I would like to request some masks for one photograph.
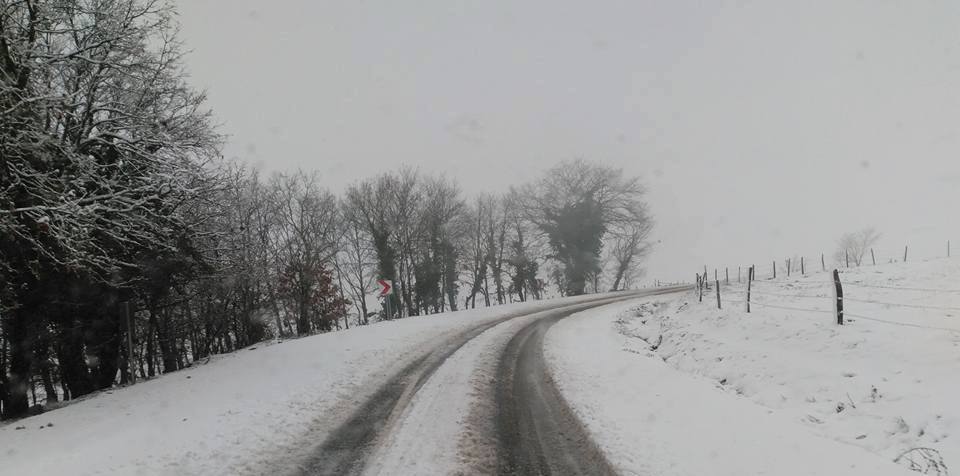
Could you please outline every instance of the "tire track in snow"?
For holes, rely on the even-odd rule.
[[[586,309],[629,299],[670,293],[688,289],[680,287],[641,292],[628,298],[612,299],[583,308],[550,314],[527,325],[514,335],[504,350],[499,364],[495,398],[496,408],[495,424],[497,436],[498,473],[514,475],[612,475],[616,473],[569,406],[552,379],[544,357],[543,344],[544,337],[551,326],[562,319]]]
[[[544,315],[539,320],[550,319],[554,322],[571,314],[614,302],[649,295],[649,291],[622,293],[613,297],[607,295],[571,304],[562,304],[544,309],[516,312],[475,327],[446,339],[406,366],[387,380],[323,441],[300,466],[296,474],[360,474],[367,469],[373,455],[385,452],[381,446],[389,443],[389,436],[396,431],[408,414],[409,407],[417,393],[449,358],[459,351],[469,342],[491,329],[510,320],[525,316]],[[489,436],[496,448],[500,448],[498,434]],[[487,399],[492,401],[497,398],[491,394]],[[494,372],[500,368],[494,365]],[[422,435],[428,439],[431,435]]]
[[[313,475],[340,474],[358,474],[363,471],[369,457],[403,416],[404,411],[415,394],[447,359],[467,343],[489,329],[513,318],[539,313],[571,313],[618,300],[633,298],[645,294],[641,292],[632,292],[614,297],[604,296],[574,304],[561,304],[546,310],[516,312],[458,334],[444,341],[388,379],[382,386],[329,435],[300,467],[296,474]]]
[[[550,326],[575,312],[568,312],[537,320],[520,330],[510,341],[500,363],[499,370],[500,379],[496,391],[499,474],[542,475],[614,475],[614,471],[600,450],[596,447],[559,392],[549,374],[543,355],[543,338]]]

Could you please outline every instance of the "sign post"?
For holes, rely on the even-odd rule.
[[[391,304],[391,296],[393,293],[393,285],[392,281],[385,279],[378,279],[377,282],[382,288],[379,296],[384,298],[386,315],[387,319],[392,319]]]

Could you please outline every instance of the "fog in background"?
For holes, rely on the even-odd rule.
[[[328,187],[337,192],[356,179],[405,164],[455,177],[467,192],[501,191],[530,179],[560,160],[581,157],[621,167],[644,178],[657,224],[653,236],[658,245],[647,263],[649,280],[692,279],[697,267],[757,262],[764,274],[775,257],[830,255],[841,233],[874,224],[884,235],[877,250],[881,260],[901,255],[907,241],[916,259],[943,255],[948,237],[960,253],[960,27],[960,4],[945,1],[701,2],[383,2],[291,0],[179,0],[183,38],[193,53],[187,58],[194,85],[208,89],[211,104],[230,139],[224,154],[260,165],[264,170],[314,169],[323,173]]]

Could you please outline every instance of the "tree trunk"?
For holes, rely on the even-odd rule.
[[[74,321],[69,323],[71,327],[62,331],[61,344],[58,348],[57,357],[61,370],[62,377],[67,386],[71,398],[77,398],[93,392],[94,386],[86,362],[83,341],[84,330],[81,321]]]
[[[298,317],[296,323],[297,327],[296,331],[298,336],[304,336],[310,334],[309,311],[309,306],[308,299],[305,292],[300,295],[298,306]]]
[[[369,324],[367,315],[368,313],[368,309],[366,304],[365,295],[360,300],[360,304],[361,314],[360,318],[362,323],[365,325]]]
[[[160,325],[157,326],[157,338],[161,353],[163,368],[162,372],[165,374],[173,371],[178,370],[178,362],[175,337],[172,329],[170,312],[169,308],[161,311]]]
[[[86,334],[87,338],[85,345],[86,351],[96,357],[96,361],[92,368],[92,378],[96,389],[104,389],[112,387],[115,381],[121,357],[120,352],[123,337],[119,325],[120,308],[116,307],[105,307],[103,311],[98,312],[97,316],[91,318]]]
[[[4,413],[3,408],[6,401],[7,390],[7,339],[2,326],[2,321],[0,321],[0,419],[2,419]]]
[[[613,285],[610,291],[616,291],[620,290],[620,286],[627,269],[628,269],[631,260],[629,258],[623,262],[619,264]]]
[[[413,298],[413,287],[411,283],[413,282],[412,270],[412,266],[404,263],[402,271],[405,276],[402,289],[401,289],[405,306],[408,311],[407,315],[411,315],[411,311],[416,312],[412,304]],[[417,315],[415,312],[413,315]]]
[[[484,281],[484,286],[483,293],[486,307],[490,307],[491,304],[489,294],[489,279],[485,272],[483,283]]]
[[[506,239],[506,232],[505,228],[502,228],[498,238],[498,250],[493,269],[497,300],[498,304],[504,304],[503,274],[503,265],[504,261],[503,257]]]
[[[155,355],[156,351],[155,346],[155,337],[157,330],[157,319],[155,306],[152,300],[149,304],[148,329],[146,335],[147,343],[146,347],[147,375],[149,377],[153,377],[156,375],[155,360]]]
[[[58,397],[57,392],[53,382],[51,365],[49,353],[51,344],[48,333],[44,332],[44,336],[38,344],[36,349],[37,365],[46,396],[46,402],[58,402]]]
[[[277,297],[274,288],[270,285],[268,293],[270,301],[270,306],[273,311],[277,328],[278,338],[284,338],[284,333],[280,310]]]
[[[11,313],[6,319],[4,333],[9,343],[10,361],[3,398],[3,419],[16,418],[27,415],[29,409],[28,390],[29,385],[32,355],[32,344],[24,310],[20,309]]]
[[[569,277],[567,285],[566,296],[577,296],[585,294],[585,291],[587,282],[585,277],[578,273]]]
[[[72,397],[69,392],[69,390],[65,381],[65,380],[61,379],[60,383],[61,389],[62,401],[67,401],[71,399]]]

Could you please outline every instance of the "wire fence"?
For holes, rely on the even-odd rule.
[[[819,269],[809,273],[803,266],[796,277],[804,280],[788,281],[782,278],[793,277],[787,274],[778,279],[771,275],[762,280],[755,277],[756,267],[747,267],[746,279],[742,278],[742,268],[738,269],[737,282],[730,282],[728,270],[714,270],[714,279],[709,279],[705,267],[703,275],[697,273],[696,291],[700,294],[699,301],[704,302],[703,295],[708,294],[708,302],[712,301],[710,289],[716,286],[716,300],[718,309],[729,303],[743,305],[748,313],[752,307],[776,309],[798,312],[836,315],[838,324],[843,324],[845,317],[892,325],[960,333],[960,322],[956,328],[895,320],[878,317],[874,314],[879,307],[884,311],[898,308],[924,312],[925,317],[932,315],[949,319],[960,316],[960,306],[952,306],[953,302],[960,303],[960,289],[904,285],[864,283],[861,278],[843,283],[841,277],[845,274],[834,269],[830,280],[816,279],[816,275],[824,275]],[[946,304],[922,302],[932,297],[943,299],[944,295],[957,298]],[[874,299],[868,295],[872,289],[890,291],[883,294],[883,299]],[[789,259],[785,266],[793,266]]]
[[[907,287],[880,285],[871,285],[852,282],[844,283],[845,286],[850,286],[864,288],[889,289],[905,291],[914,291],[940,293],[960,293],[960,289],[927,288]]]

